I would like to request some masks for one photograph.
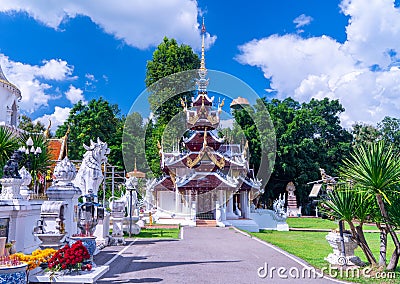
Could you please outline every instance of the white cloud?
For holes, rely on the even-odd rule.
[[[51,120],[51,131],[53,132],[61,125],[65,122],[69,115],[71,108],[66,107],[64,108],[57,106],[56,106],[53,114],[46,114],[34,120],[34,123],[39,122],[40,122],[46,126],[46,128],[49,123],[49,120]]]
[[[97,81],[94,75],[89,73],[87,73],[86,75],[85,73],[85,78],[86,78],[91,81],[96,81],[97,83]]]
[[[263,72],[265,77],[271,80],[271,88],[277,91],[277,97],[281,99],[290,96],[302,102],[315,98],[321,99],[327,97],[334,99],[339,99],[347,111],[341,116],[343,126],[349,127],[356,121],[371,123],[379,122],[385,115],[398,117],[400,112],[400,71],[398,67],[393,67],[399,59],[400,37],[400,13],[391,0],[372,0],[367,6],[363,0],[346,0],[341,3],[342,11],[351,18],[346,28],[347,38],[344,43],[340,43],[333,39],[326,36],[306,38],[291,34],[281,36],[275,35],[249,42],[239,47],[241,53],[236,58],[241,63],[259,67]]]
[[[114,35],[117,39],[121,39],[128,44],[138,48],[142,49],[159,44],[164,36],[176,38],[179,42],[183,42],[192,46],[199,50],[200,46],[200,26],[197,21],[197,17],[200,12],[196,1],[190,0],[161,0],[143,1],[115,0],[111,3],[107,0],[89,0],[85,1],[77,0],[60,0],[51,2],[40,0],[33,1],[29,0],[0,0],[0,11],[4,12],[8,12],[12,11],[17,12],[21,11],[26,12],[36,20],[52,28],[59,29],[61,23],[80,14],[88,17],[95,23],[101,27],[106,33]],[[208,35],[207,39],[208,45],[212,44],[216,38]]]
[[[64,81],[62,80],[74,79],[70,76],[73,71],[73,67],[69,66],[66,61],[58,59],[52,59],[47,61],[43,61],[43,65],[31,65],[24,63],[13,61],[3,54],[0,54],[0,64],[7,79],[21,90],[22,95],[22,99],[19,105],[22,110],[32,113],[40,107],[43,106],[48,106],[48,101],[59,97],[56,91],[51,91],[52,85],[46,80]]]
[[[311,16],[307,16],[304,14],[299,15],[301,16],[296,17],[292,22],[296,24],[296,28],[299,28],[310,24],[313,19]]]
[[[232,118],[230,119],[224,119],[220,120],[220,127],[223,129],[228,128],[233,129],[233,125],[235,120]]]
[[[84,103],[86,103],[85,98],[84,100],[83,92],[81,89],[77,88],[72,85],[71,84],[68,90],[65,94],[67,99],[73,104],[75,104],[80,101],[81,101]]]

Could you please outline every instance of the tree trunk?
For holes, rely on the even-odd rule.
[[[387,270],[392,271],[394,271],[396,269],[399,259],[400,253],[398,249],[395,249],[393,253],[391,258],[387,267]]]
[[[398,262],[400,254],[400,243],[395,231],[394,230],[389,221],[388,215],[383,201],[382,196],[381,194],[376,194],[376,198],[384,221],[385,221],[387,229],[391,236],[395,246],[395,250],[393,254],[387,267],[387,270],[392,271],[396,269]]]
[[[377,263],[376,259],[373,254],[365,238],[364,233],[362,229],[362,225],[355,227],[359,240],[359,244],[371,265],[376,265]]]
[[[377,223],[377,227],[379,228],[380,232],[380,249],[379,262],[379,266],[386,267],[386,263],[387,245],[387,229],[385,225],[382,226],[380,223]]]
[[[362,228],[357,229],[352,222],[348,222],[349,225],[354,238],[355,239],[357,243],[363,251],[365,256],[366,256],[367,260],[371,265],[375,265],[377,264],[376,260],[369,247],[365,240],[363,233],[362,232]],[[360,230],[361,229],[362,237],[360,236],[358,231]],[[363,242],[362,240],[363,238]]]

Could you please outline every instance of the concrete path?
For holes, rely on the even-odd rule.
[[[95,262],[99,265],[109,263],[110,269],[97,283],[293,283],[335,283],[335,281],[323,278],[308,277],[308,270],[305,278],[298,278],[297,272],[301,277],[304,267],[302,261],[289,255],[285,255],[264,243],[248,237],[232,228],[185,227],[183,233],[183,240],[168,240],[138,239],[123,247],[107,247],[95,256]],[[277,270],[282,267],[280,273],[283,277],[279,277]]]

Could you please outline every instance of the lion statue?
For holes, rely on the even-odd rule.
[[[90,140],[90,146],[83,145],[87,153],[84,154],[82,162],[78,172],[74,180],[72,181],[75,186],[81,189],[83,195],[92,194],[97,195],[99,187],[102,182],[104,178],[102,170],[101,164],[107,161],[106,155],[110,154],[110,150],[106,142],[102,142],[98,137],[96,143]]]

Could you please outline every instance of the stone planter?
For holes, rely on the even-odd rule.
[[[27,274],[27,264],[20,264],[22,265],[7,267],[0,267],[0,283],[21,284],[26,284]]]
[[[35,236],[39,238],[42,243],[40,244],[40,248],[43,249],[48,248],[52,248],[56,250],[60,248],[63,244],[61,242],[62,239],[64,238],[65,234],[53,233],[46,233],[42,234],[34,234]]]
[[[359,245],[352,239],[352,235],[347,233],[343,234],[344,238],[345,250],[345,257],[341,257],[341,249],[340,234],[336,232],[330,232],[326,237],[326,239],[333,250],[333,253],[331,253],[324,259],[331,264],[336,265],[353,265],[362,266],[366,265],[360,260],[360,258],[354,255],[354,251]]]

